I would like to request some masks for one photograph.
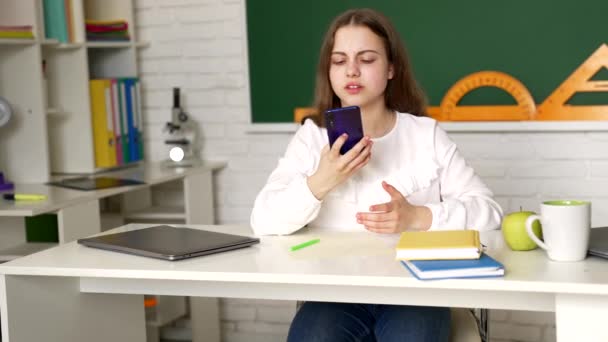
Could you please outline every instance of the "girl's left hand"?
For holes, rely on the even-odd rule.
[[[428,230],[432,222],[432,215],[429,208],[422,206],[415,206],[409,203],[405,197],[395,188],[383,180],[382,185],[383,189],[389,193],[392,201],[384,203],[370,206],[370,212],[360,212],[356,214],[357,222],[365,226],[367,230],[378,233],[397,233],[409,230]]]

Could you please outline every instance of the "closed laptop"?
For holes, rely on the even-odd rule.
[[[173,261],[222,252],[250,246],[259,242],[259,238],[222,233],[190,228],[181,228],[164,225],[152,227],[80,239],[78,243],[91,247],[136,255]]]
[[[608,227],[600,227],[591,229],[589,247],[589,254],[605,258],[608,258]]]

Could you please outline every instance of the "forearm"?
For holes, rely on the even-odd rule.
[[[306,178],[306,182],[312,194],[315,198],[319,200],[323,200],[327,194],[331,191],[331,188],[327,186],[327,182],[323,181],[318,175],[314,174]]]
[[[414,206],[414,213],[412,222],[407,229],[414,230],[425,231],[430,229],[433,221],[432,212],[428,207],[424,206]]]
[[[250,223],[256,235],[285,235],[293,233],[303,227],[311,221],[317,216],[321,206],[321,202],[313,195],[307,185],[306,178],[301,178],[293,181],[289,185],[274,184],[270,183],[262,190],[256,199],[252,213]]]
[[[463,229],[486,230],[497,229],[500,225],[502,214],[502,210],[498,204],[490,197],[482,196],[475,196],[471,197],[464,197],[447,199],[440,203],[428,204],[424,206],[429,209],[432,214],[432,222],[430,226],[430,230]]]

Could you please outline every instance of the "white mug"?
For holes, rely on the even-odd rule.
[[[527,218],[526,223],[526,231],[530,238],[542,248],[546,250],[549,258],[555,261],[579,261],[585,259],[588,250],[590,230],[591,202],[571,200],[544,201],[541,205],[540,215],[532,215]],[[540,220],[542,226],[542,230],[544,242],[539,239],[532,231],[532,225],[536,220]]]

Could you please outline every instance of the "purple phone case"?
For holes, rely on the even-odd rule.
[[[360,141],[364,137],[363,132],[360,109],[358,106],[350,106],[352,107],[347,107],[332,109],[325,111],[325,120],[330,147],[334,144],[335,140],[344,133],[348,134],[347,140],[340,150],[340,154],[344,154]]]

